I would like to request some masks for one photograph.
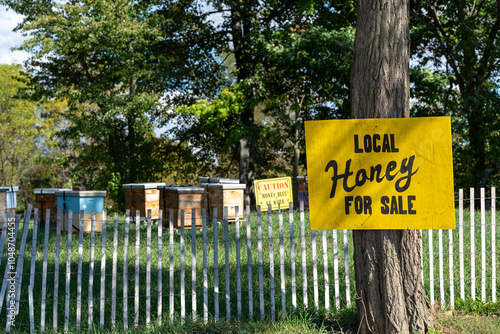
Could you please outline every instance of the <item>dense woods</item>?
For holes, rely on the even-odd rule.
[[[166,182],[170,184],[197,184],[198,175],[238,178],[251,189],[255,178],[305,175],[304,120],[346,118],[351,116],[350,81],[356,26],[356,1],[284,1],[215,1],[169,0],[20,1],[2,0],[2,4],[25,17],[16,29],[27,36],[26,42],[16,47],[31,54],[23,67],[3,65],[0,74],[1,95],[0,116],[0,185],[22,185],[24,189],[85,185],[87,189],[108,190],[109,205],[116,209],[123,209],[122,184],[134,182]],[[499,151],[499,58],[500,1],[429,1],[410,0],[410,116],[451,115],[453,125],[455,184],[461,187],[498,185]],[[33,191],[27,190],[19,202],[28,202]],[[245,203],[255,204],[250,190]]]

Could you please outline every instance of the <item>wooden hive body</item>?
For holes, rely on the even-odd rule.
[[[181,187],[161,186],[158,187],[160,194],[160,208],[162,209],[164,218],[163,220],[165,228],[169,226],[170,211],[172,208],[174,215],[173,222],[174,228],[180,228],[181,224],[181,210],[184,210],[184,224],[185,228],[192,228],[192,211],[194,208],[196,217],[195,228],[202,228],[201,212],[204,189],[195,187]]]
[[[38,209],[39,225],[41,227],[45,226],[46,220],[46,210],[49,209],[50,210],[50,214],[49,218],[50,228],[55,229],[57,225],[57,200],[56,191],[69,191],[72,189],[57,189],[49,188],[47,189],[35,189],[34,191],[36,199],[36,208]]]
[[[16,193],[19,188],[17,187],[0,187],[0,231],[2,228],[4,222],[8,215],[11,217],[15,217],[17,204],[16,197]]]
[[[135,217],[137,209],[140,211],[140,215],[143,219],[147,217],[147,212],[150,208],[152,219],[158,219],[160,193],[157,187],[166,185],[163,183],[137,183],[135,184],[125,184],[122,186],[125,192],[125,209],[130,211],[130,215]]]
[[[214,208],[217,208],[217,220],[224,220],[224,207],[228,206],[228,220],[233,222],[236,218],[235,208],[239,206],[239,219],[242,220],[244,216],[244,192],[246,188],[245,184],[203,184],[206,196],[205,201],[209,217],[212,218],[214,214]]]

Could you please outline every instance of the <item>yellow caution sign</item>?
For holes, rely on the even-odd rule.
[[[451,132],[451,122],[449,117],[429,117],[423,118],[334,120],[320,121],[306,121],[305,126],[310,218],[311,229],[454,229],[455,225]]]
[[[293,196],[291,178],[289,177],[282,177],[284,178],[279,178],[259,180],[254,181],[256,204],[261,206],[261,211],[268,211],[268,204],[271,204],[273,210],[278,210],[279,206],[282,209],[288,209],[290,202],[293,202]]]

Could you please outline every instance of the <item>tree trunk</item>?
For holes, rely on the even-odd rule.
[[[361,230],[353,232],[358,317],[360,321],[360,333],[404,333],[425,332],[429,329],[428,307],[421,279],[420,234],[419,230]],[[409,117],[409,0],[368,0],[358,1],[355,43],[355,56],[351,76],[352,118],[396,118]]]
[[[251,75],[251,67],[252,61],[249,49],[251,45],[250,41],[251,19],[250,15],[252,2],[244,2],[243,4],[238,1],[230,1],[229,3],[231,10],[231,26],[238,82],[245,82]],[[254,121],[254,110],[251,102],[252,98],[251,88],[247,87],[249,90],[246,97],[248,102],[244,105],[239,117],[245,132],[240,140],[240,156],[239,177],[240,183],[246,184],[246,188],[244,198],[244,205],[255,208],[254,181],[255,177],[254,172],[254,157],[255,155],[253,147],[253,130],[255,126]]]

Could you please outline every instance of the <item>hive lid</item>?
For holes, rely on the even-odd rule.
[[[55,194],[56,192],[63,191],[71,191],[71,189],[67,189],[51,188],[36,188],[35,190],[34,188],[34,193],[37,194]]]
[[[203,192],[204,190],[204,188],[188,186],[158,186],[157,189],[162,189],[174,191],[179,192],[187,192],[198,191]]]
[[[158,186],[165,186],[165,183],[134,183],[130,184],[123,184],[122,187],[124,189],[157,189]]]
[[[61,191],[57,191],[55,194],[58,196],[80,197],[105,197],[106,195],[106,191],[77,191],[69,190],[67,191],[63,190]]]
[[[205,183],[201,185],[205,188],[218,189],[224,189],[222,190],[229,189],[246,189],[246,184],[239,183],[237,184],[219,184]]]
[[[10,187],[0,187],[0,192],[16,192],[20,189],[19,188],[18,186],[12,186]]]
[[[200,177],[199,180],[202,183],[213,183],[232,184],[238,184],[240,180],[236,179],[232,179],[216,177],[213,178],[209,177]]]

